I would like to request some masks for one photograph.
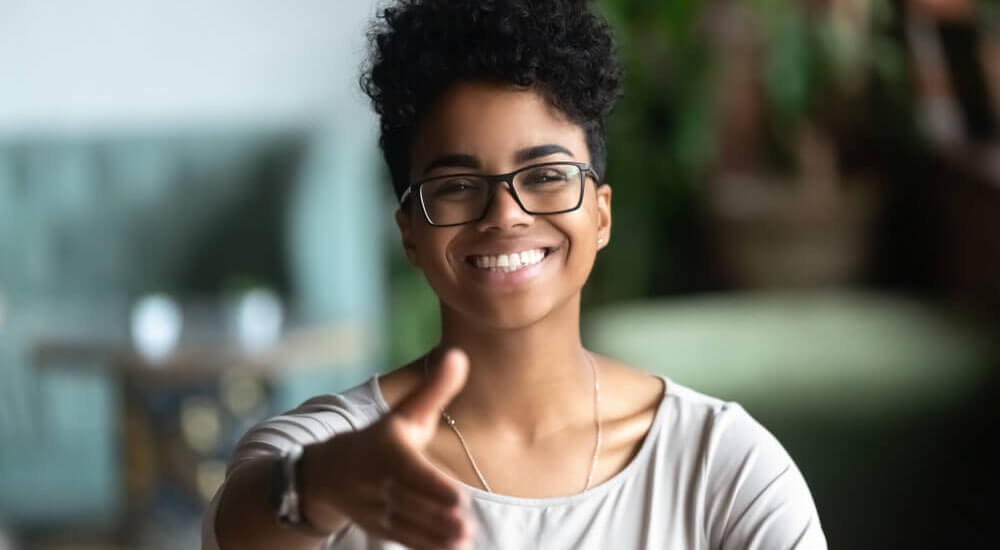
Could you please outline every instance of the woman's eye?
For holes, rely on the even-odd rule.
[[[528,179],[528,183],[537,185],[540,184],[564,182],[567,180],[566,175],[557,171],[551,171],[549,172],[532,174]]]
[[[466,194],[472,192],[475,188],[474,183],[468,180],[458,179],[454,180],[448,180],[440,183],[436,188],[434,192],[434,197],[451,197]]]

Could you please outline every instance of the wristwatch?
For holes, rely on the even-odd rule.
[[[316,536],[327,536],[331,534],[318,528],[305,517],[302,509],[301,494],[298,483],[303,446],[294,444],[282,454],[280,458],[273,464],[272,479],[272,504],[278,523],[283,526],[297,530],[305,534]]]

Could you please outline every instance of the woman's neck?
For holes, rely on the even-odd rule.
[[[454,347],[462,348],[470,357],[470,369],[466,385],[448,407],[448,412],[466,426],[489,425],[491,430],[503,430],[527,443],[582,422],[591,422],[593,417],[594,372],[589,354],[582,347],[579,332],[579,298],[527,327],[503,329],[478,325],[464,318],[455,311],[442,308],[442,337],[439,349]]]

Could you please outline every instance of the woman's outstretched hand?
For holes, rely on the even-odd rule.
[[[441,411],[464,386],[470,362],[463,351],[452,349],[443,354],[436,364],[432,364],[426,379],[391,411],[373,425],[360,431],[342,434],[307,451],[302,463],[303,493],[306,515],[318,524],[338,528],[349,522],[374,535],[401,543],[416,550],[469,547],[475,526],[468,508],[467,498],[458,484],[436,468],[424,454],[440,423]]]

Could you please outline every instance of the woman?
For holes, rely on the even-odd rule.
[[[687,548],[826,548],[819,521],[804,480],[780,444],[740,408],[585,350],[579,336],[580,295],[599,250],[610,243],[611,187],[602,181],[605,163],[604,120],[620,94],[620,77],[609,27],[581,1],[479,0],[408,0],[384,10],[372,34],[372,63],[362,82],[381,118],[381,144],[400,203],[396,218],[406,256],[425,276],[441,302],[441,342],[434,350],[387,375],[337,395],[323,395],[253,429],[241,441],[205,524],[206,548],[395,548],[397,542],[412,548]]]

